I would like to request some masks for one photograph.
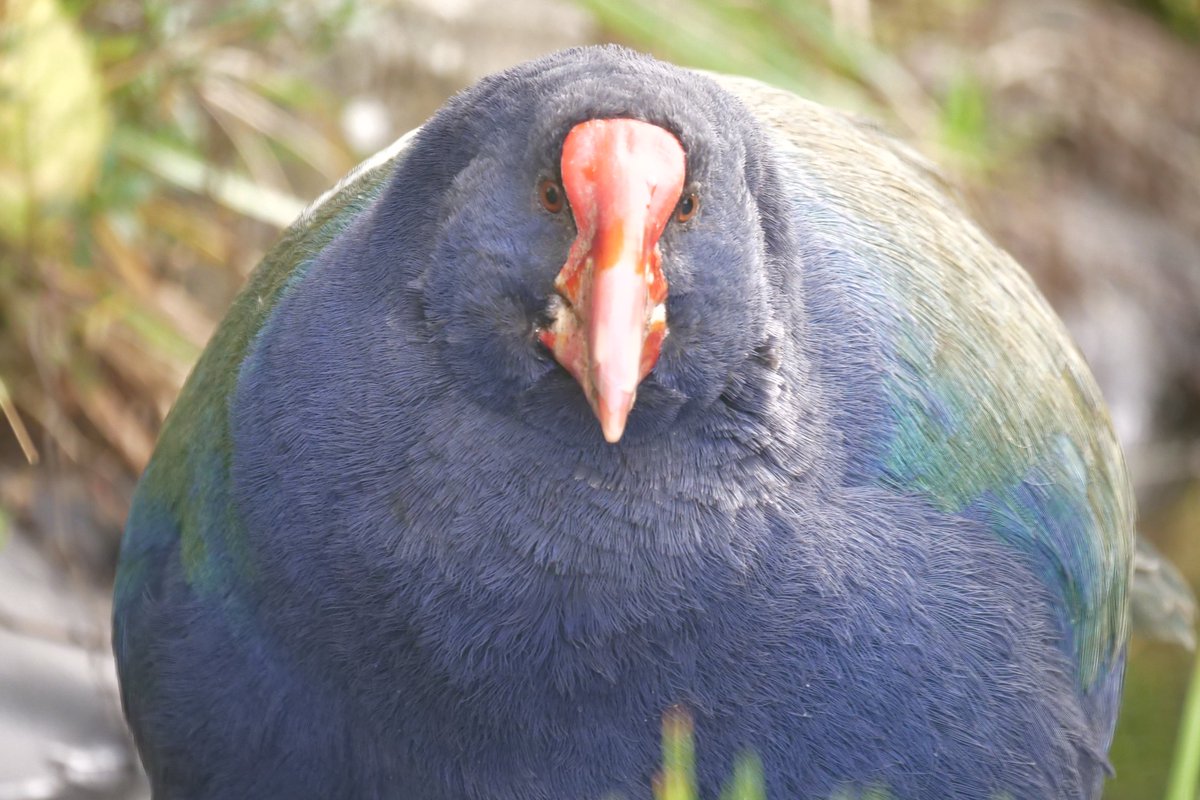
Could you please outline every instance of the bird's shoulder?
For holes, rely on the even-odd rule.
[[[1098,387],[1063,326],[1022,268],[965,216],[935,168],[907,145],[848,115],[749,79],[713,76],[756,115],[773,144],[802,237],[815,238],[801,250],[813,255],[802,279],[807,288],[839,295],[845,321],[866,316],[873,349],[863,362],[875,373],[876,411],[869,434],[857,442],[860,477],[907,494],[922,494],[941,510],[968,516],[1027,553],[1065,603],[1067,628],[1085,691],[1107,695],[1123,654],[1134,531],[1134,502],[1126,468]],[[810,315],[828,314],[829,297],[809,298]]]
[[[154,453],[137,487],[126,526],[117,575],[115,615],[135,614],[138,603],[168,571],[181,570],[187,584],[198,589],[216,589],[247,568],[240,522],[231,499],[230,476],[232,453],[230,406],[244,361],[281,298],[331,242],[374,204],[411,141],[415,130],[362,163],[302,212],[252,272],[190,374],[164,424]]]

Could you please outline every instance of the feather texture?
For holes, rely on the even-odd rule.
[[[1104,407],[1082,360],[1024,272],[962,216],[915,154],[851,118],[749,80],[691,74],[614,47],[562,52],[483,81],[307,211],[254,273],[186,384],[137,491],[120,557],[113,630],[126,710],[158,797],[562,798],[641,792],[655,767],[659,714],[678,702],[694,711],[701,787],[716,788],[742,750],[758,752],[771,798],[824,798],[845,787],[884,785],[898,797],[1098,797],[1123,669],[1133,531],[1132,491]],[[604,445],[578,388],[537,346],[532,332],[572,233],[539,213],[528,189],[553,165],[564,130],[581,118],[631,115],[676,131],[688,154],[689,179],[705,199],[693,224],[666,230],[661,241],[671,330],[618,446]]]
[[[1131,580],[1134,531],[1133,490],[1099,390],[1065,329],[1025,273],[1007,254],[990,242],[930,181],[917,155],[838,113],[749,79],[718,78],[770,125],[793,176],[786,185],[797,188],[794,213],[808,226],[810,246],[844,249],[846,264],[863,265],[861,273],[830,276],[847,305],[838,318],[859,318],[867,336],[879,336],[879,406],[869,428],[850,400],[845,403],[847,428],[858,428],[859,479],[926,495],[941,511],[969,516],[1036,559],[1048,585],[1061,592],[1083,689],[1104,694],[1119,667],[1128,633],[1127,588]],[[815,206],[828,211],[823,217],[810,212]],[[1115,720],[1115,707],[1103,711]]]

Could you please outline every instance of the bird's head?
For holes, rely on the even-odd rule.
[[[570,436],[595,436],[596,424],[607,442],[660,432],[687,407],[701,408],[714,401],[763,337],[769,315],[767,292],[770,237],[763,205],[779,202],[771,190],[761,132],[735,100],[702,76],[617,48],[591,48],[560,53],[490,78],[455,99],[420,132],[406,165],[406,196],[420,188],[432,243],[420,286],[425,313],[454,373],[483,404]]]

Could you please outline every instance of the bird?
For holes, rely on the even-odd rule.
[[[575,800],[645,796],[658,764],[660,720],[673,708],[691,715],[700,792],[712,797],[743,753],[758,758],[770,800],[813,800],[883,791],[888,798],[1097,798],[1107,775],[1128,637],[1135,507],[1123,458],[1097,386],[1062,325],[1022,269],[966,216],[927,161],[876,125],[753,80],[691,71],[612,44],[560,51],[489,76],[452,98],[423,125],[359,168],[307,210],[254,271],[186,382],[136,490],[122,543],[114,597],[114,644],[124,709],[156,798],[399,798],[421,800]]]

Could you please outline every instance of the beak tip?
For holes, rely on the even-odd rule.
[[[632,408],[634,398],[631,394],[626,401],[611,405],[603,398],[599,399],[595,407],[595,412],[599,422],[604,439],[610,444],[615,444],[619,442],[623,435],[628,416]]]

